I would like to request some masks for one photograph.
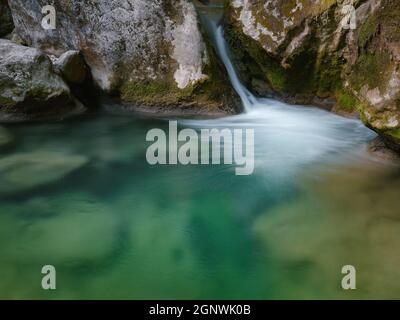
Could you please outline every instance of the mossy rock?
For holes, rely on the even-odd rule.
[[[345,61],[340,53],[345,44],[344,35],[339,38],[337,53],[326,49],[320,50],[335,39],[334,33],[337,28],[337,21],[336,12],[337,8],[336,1],[327,1],[317,6],[312,5],[307,1],[302,1],[305,10],[302,14],[304,19],[301,24],[302,15],[294,19],[300,22],[287,31],[287,38],[275,52],[269,52],[262,43],[261,39],[257,41],[245,33],[235,17],[235,8],[228,6],[225,16],[225,22],[226,36],[231,47],[235,63],[242,79],[248,87],[252,89],[253,79],[260,79],[268,83],[272,93],[290,101],[297,101],[297,97],[302,97],[300,103],[311,103],[315,96],[323,99],[336,97],[336,91],[343,89],[341,74]],[[295,48],[291,54],[286,53],[293,39],[301,36],[303,37],[299,47]],[[287,2],[281,9],[284,13],[296,6],[296,2]],[[322,39],[322,30],[329,35],[328,39]],[[264,27],[269,28],[267,24],[257,20]],[[257,18],[258,12],[254,9],[252,12]],[[260,6],[266,3],[261,1]]]
[[[172,72],[165,74],[164,78],[160,80],[129,80],[122,84],[119,90],[120,97],[123,102],[134,105],[137,104],[150,107],[155,106],[163,106],[167,109],[171,107],[177,109],[186,109],[201,110],[212,113],[224,113],[233,114],[241,111],[240,100],[238,96],[231,86],[225,67],[219,59],[207,35],[203,31],[203,40],[205,44],[208,56],[208,62],[204,64],[202,72],[207,77],[182,89],[178,88]]]
[[[385,87],[389,81],[390,77],[390,72],[388,72],[392,66],[390,55],[388,52],[381,52],[377,53],[368,53],[361,55],[353,69],[353,71],[349,78],[350,82],[355,90],[359,91],[363,86],[368,85],[369,88],[375,88],[377,87],[383,91],[385,90]]]
[[[353,112],[353,111],[357,110],[357,107],[360,103],[359,99],[353,95],[353,94],[348,91],[344,89],[340,90],[338,90],[335,95],[337,103],[337,110],[339,111],[343,111],[349,113]]]

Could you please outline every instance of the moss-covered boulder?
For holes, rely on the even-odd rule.
[[[400,151],[400,7],[398,1],[394,0],[368,1],[359,7],[359,23],[358,28],[350,33],[347,38],[347,44],[350,49],[346,60],[347,64],[342,74],[345,88],[355,96],[358,101],[357,106],[363,121],[370,127],[382,135],[390,146]]]
[[[396,0],[281,0],[273,1],[229,0],[225,16],[226,34],[231,46],[237,67],[244,82],[256,93],[277,95],[291,102],[303,104],[320,104],[339,111],[351,112],[358,109],[366,124],[386,137],[392,142],[398,142],[400,121],[399,103],[399,60],[400,8]]]
[[[10,5],[18,34],[28,45],[36,47],[50,54],[58,56],[68,50],[76,50],[80,51],[91,70],[95,82],[102,89],[121,98],[126,103],[133,105],[172,107],[193,107],[208,110],[222,110],[233,113],[232,90],[228,84],[223,67],[218,63],[211,48],[204,39],[198,23],[197,13],[193,4],[187,0],[116,0],[82,1],[78,0],[62,1],[53,1],[56,12],[56,30],[44,30],[41,25],[43,7],[48,4],[48,0],[33,0],[28,3],[24,0],[9,0]]]
[[[258,88],[269,88],[269,92],[294,99],[298,102],[306,102],[316,96],[325,99],[336,85],[340,75],[340,69],[336,65],[341,63],[340,56],[331,54],[337,52],[340,45],[340,30],[336,30],[340,22],[340,17],[337,13],[336,1],[313,1],[309,0],[269,1],[231,0],[229,4],[226,16],[226,34],[240,72],[247,85],[257,92]],[[262,94],[267,92],[258,92]]]
[[[10,120],[61,119],[73,113],[81,111],[83,108],[80,104],[75,102],[68,87],[62,79],[54,72],[51,60],[47,56],[36,49],[19,45],[7,40],[0,39],[0,120],[6,121]]]
[[[13,20],[12,17],[11,12],[8,6],[7,0],[0,0],[0,37],[6,36],[12,32],[14,28]]]

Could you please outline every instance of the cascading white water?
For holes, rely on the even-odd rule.
[[[255,132],[255,150],[256,172],[260,172],[260,169],[266,169],[269,175],[287,176],[308,163],[322,160],[325,156],[335,154],[348,154],[358,146],[363,145],[377,135],[365,127],[359,120],[345,118],[315,107],[297,106],[287,104],[273,99],[257,98],[246,88],[241,83],[231,60],[222,27],[207,17],[202,16],[202,20],[227,71],[233,87],[241,98],[244,110],[242,114],[217,119],[201,120],[180,120],[181,125],[198,129],[207,128],[253,128]]]

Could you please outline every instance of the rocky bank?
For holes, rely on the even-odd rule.
[[[52,113],[64,116],[79,107],[76,97],[86,105],[91,98],[83,97],[89,82],[128,110],[140,110],[157,114],[204,115],[228,114],[239,112],[238,99],[231,86],[225,70],[200,24],[194,4],[188,0],[104,0],[85,2],[77,0],[50,2],[56,9],[56,29],[46,31],[41,24],[43,17],[42,8],[50,3],[44,0],[10,0],[1,2],[0,36],[5,36],[15,29],[9,39],[18,40],[19,45],[1,40],[0,75],[0,114],[23,114],[22,119],[36,118]],[[400,7],[396,0],[226,0],[225,5],[225,34],[231,48],[232,58],[244,84],[258,95],[272,95],[293,103],[320,105],[340,113],[358,113],[365,124],[380,134],[391,148],[400,150]],[[202,1],[201,3],[222,4],[219,0]],[[77,92],[76,88],[86,88]]]
[[[9,2],[18,34],[26,44],[58,57],[69,50],[80,51],[91,71],[95,84],[105,92],[120,99],[129,106],[163,107],[158,110],[176,108],[185,109],[190,108],[200,110],[204,113],[224,112],[229,113],[235,112],[233,93],[223,67],[218,61],[213,50],[204,37],[200,28],[196,11],[194,6],[189,0],[164,0],[160,1],[126,0],[83,2],[79,0],[63,1],[53,1],[57,13],[56,30],[44,30],[41,25],[42,15],[41,8],[50,3],[46,0],[10,0]]]
[[[262,0],[258,1],[246,0],[228,0],[225,18],[226,35],[232,48],[232,55],[243,80],[251,89],[261,95],[269,94],[278,96],[287,101],[302,104],[317,104],[341,112],[349,112],[358,111],[365,124],[382,135],[391,147],[399,150],[400,138],[400,58],[400,6],[397,0]]]

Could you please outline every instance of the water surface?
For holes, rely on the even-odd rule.
[[[84,157],[89,161],[72,172],[49,183],[11,193],[3,192],[0,202],[0,298],[295,298],[312,298],[357,297],[368,298],[399,298],[400,200],[398,196],[400,173],[398,168],[374,161],[365,153],[365,143],[374,136],[360,125],[317,109],[271,106],[263,119],[258,113],[211,121],[181,121],[182,126],[254,127],[256,131],[256,170],[252,176],[235,176],[234,166],[149,166],[145,159],[146,148],[145,135],[150,128],[158,127],[167,129],[167,122],[103,115],[62,123],[8,126],[8,130],[14,138],[15,144],[2,152],[2,157],[18,154],[55,154],[68,160],[71,154]],[[341,267],[345,264],[354,264],[358,270],[358,289],[350,293],[340,289]],[[52,263],[57,269],[57,291],[47,292],[41,289],[41,266]],[[41,175],[53,175],[52,168],[39,170]],[[25,165],[25,176],[19,178],[29,180],[29,167]],[[274,114],[283,118],[285,122],[274,119]],[[39,172],[32,169],[35,178]]]

